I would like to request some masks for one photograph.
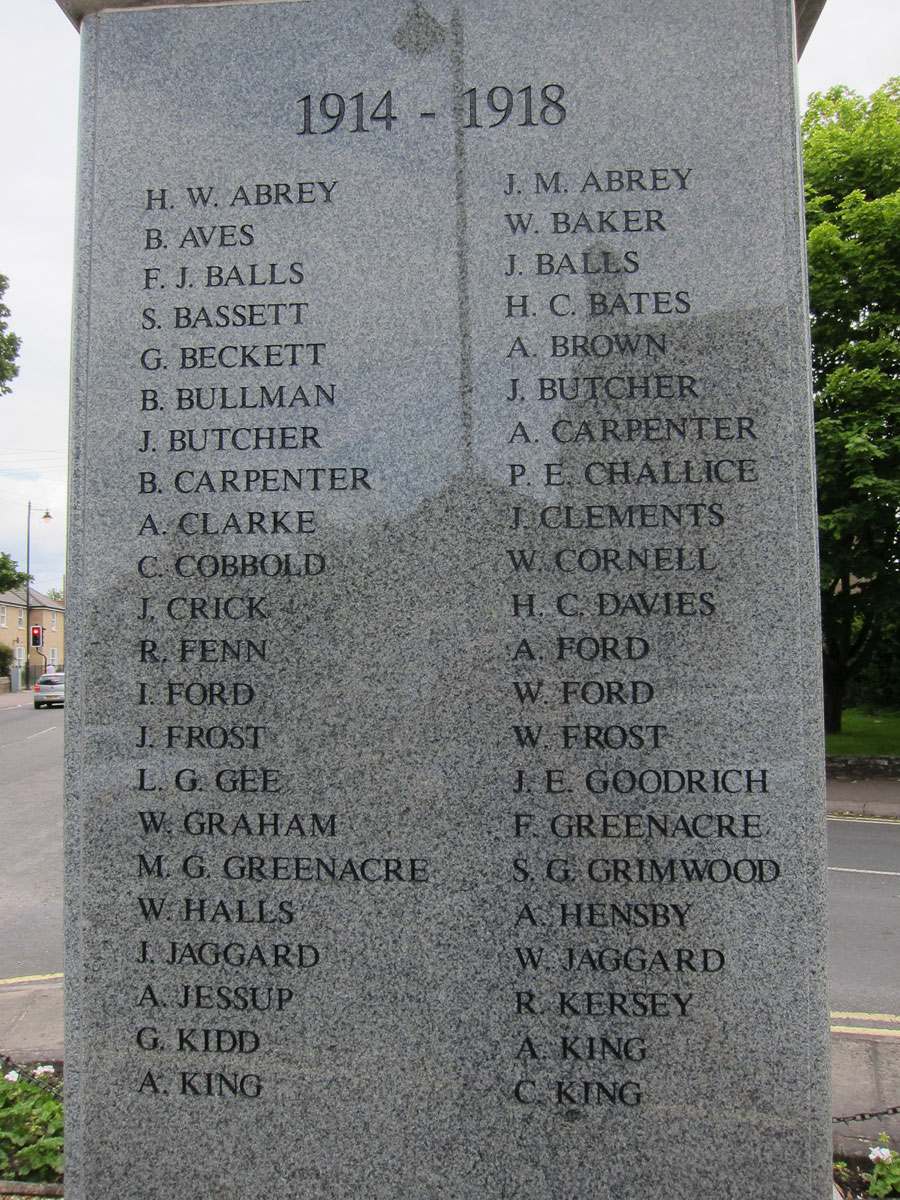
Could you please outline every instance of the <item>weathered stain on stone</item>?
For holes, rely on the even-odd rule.
[[[422,4],[414,2],[409,13],[396,32],[392,40],[399,49],[416,57],[422,57],[438,48],[443,43],[446,31],[442,25],[426,11]]]

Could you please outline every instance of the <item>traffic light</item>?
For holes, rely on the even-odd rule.
[[[30,631],[31,633],[30,644],[32,648],[41,648],[43,644],[43,627],[39,625],[32,625]]]

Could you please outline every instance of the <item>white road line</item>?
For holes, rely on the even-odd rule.
[[[33,734],[27,736],[25,740],[30,740],[37,737],[41,736],[46,733],[56,729],[59,726],[53,725],[45,729]]]
[[[861,869],[834,867],[828,867],[826,870],[845,873],[858,873],[862,874],[883,876],[900,877],[900,872],[890,871],[881,871]]]
[[[856,823],[879,824],[894,826],[896,828],[900,827],[900,822],[895,818],[888,818],[859,815],[847,816],[829,815],[826,820],[835,822]]]
[[[36,734],[29,735],[10,743],[4,743],[0,744],[0,749],[13,747],[16,746],[20,746],[22,741],[30,739],[41,735],[40,733]],[[52,729],[58,728],[55,725],[41,732],[48,732]]]

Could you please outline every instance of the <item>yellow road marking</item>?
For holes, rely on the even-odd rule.
[[[896,1039],[900,1040],[900,1028],[878,1028],[875,1023],[885,1026],[900,1026],[900,1015],[881,1013],[835,1011],[830,1013],[830,1021],[839,1023],[830,1025],[830,1032],[839,1034],[862,1035]],[[854,1022],[854,1024],[844,1024],[839,1022]]]
[[[860,1020],[897,1023],[900,1024],[900,1015],[876,1013],[835,1011],[830,1013],[831,1019],[844,1020]]]
[[[10,985],[15,985],[25,983],[38,983],[43,982],[62,981],[64,976],[62,972],[42,975],[30,975],[19,977],[0,979],[0,986]]]
[[[830,1025],[830,1032],[837,1033],[855,1035],[864,1035],[896,1039],[900,1040],[900,1030],[884,1029],[873,1028],[857,1026]]]

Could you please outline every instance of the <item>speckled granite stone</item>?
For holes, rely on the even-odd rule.
[[[824,824],[809,397],[790,6],[786,0],[428,2],[203,4],[92,13],[85,21],[69,578],[67,1197],[71,1200],[235,1200],[271,1194],[313,1200],[825,1199],[828,1151],[823,952]]]

